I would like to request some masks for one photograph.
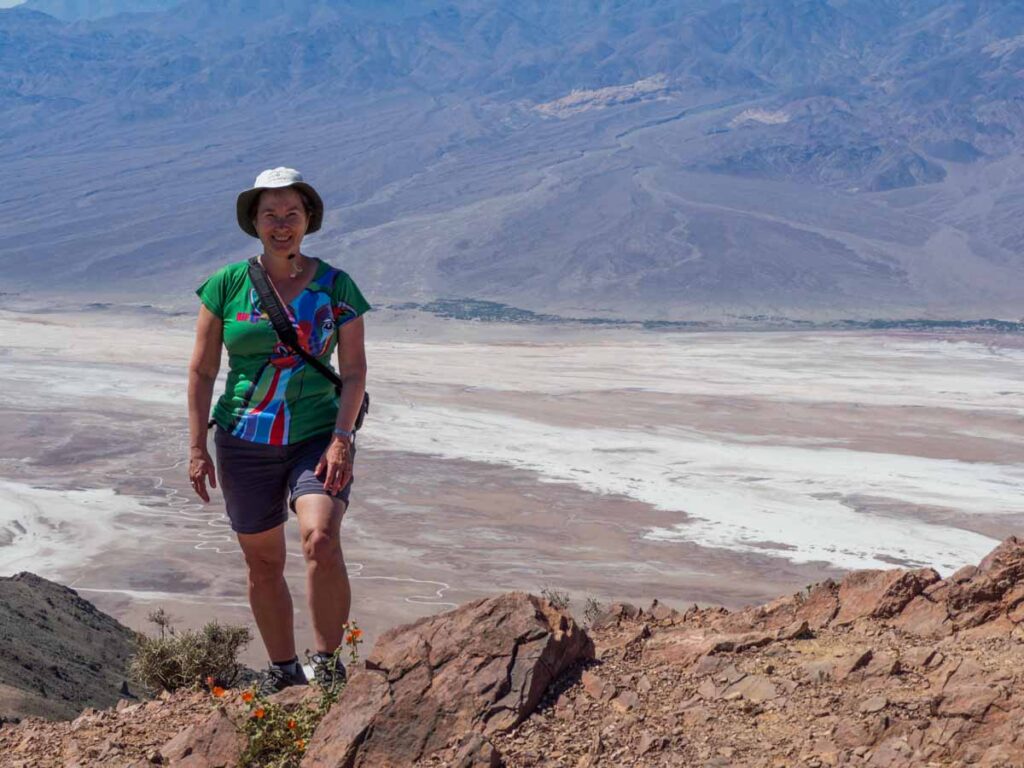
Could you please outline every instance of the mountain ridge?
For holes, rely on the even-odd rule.
[[[688,320],[734,314],[778,313],[820,319],[921,316],[930,318],[1019,317],[1023,306],[1020,155],[1024,113],[1018,72],[1024,61],[1024,9],[987,1],[825,0],[596,4],[383,3],[296,0],[252,6],[188,0],[165,10],[66,23],[24,7],[0,11],[0,69],[12,85],[0,91],[0,156],[22,183],[6,193],[12,242],[0,259],[16,290],[104,291],[104,297],[172,286],[182,304],[205,272],[250,249],[244,237],[230,231],[231,198],[264,166],[294,165],[328,195],[328,226],[310,250],[343,255],[342,265],[379,300],[418,301],[465,296],[558,313],[582,307],[653,319]],[[189,227],[182,232],[172,206],[186,204]],[[32,270],[40,258],[52,268]]]

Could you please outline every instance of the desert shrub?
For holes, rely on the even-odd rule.
[[[547,600],[553,607],[559,610],[564,611],[568,610],[571,603],[571,598],[567,592],[553,588],[549,586],[545,586],[540,590],[541,596]]]
[[[604,612],[604,605],[593,596],[588,596],[584,605],[583,617],[586,625],[591,626]]]
[[[211,622],[199,630],[176,631],[167,613],[160,609],[151,613],[148,618],[161,630],[158,637],[138,636],[137,649],[130,662],[131,675],[144,686],[152,691],[197,687],[210,677],[220,685],[229,686],[236,680],[242,668],[237,660],[238,654],[251,640],[251,633],[248,628]]]

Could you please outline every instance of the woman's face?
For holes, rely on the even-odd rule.
[[[308,217],[302,197],[298,191],[292,188],[265,190],[260,194],[254,220],[255,228],[267,254],[285,256],[298,253],[300,244],[308,225]]]

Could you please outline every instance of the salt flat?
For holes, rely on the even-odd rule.
[[[832,333],[663,333],[463,324],[383,311],[368,318],[372,413],[360,440],[356,492],[342,532],[355,593],[354,613],[369,633],[486,593],[549,586],[569,590],[579,608],[583,598],[742,603],[764,600],[848,568],[928,564],[946,573],[981,556],[1024,523],[1023,346],[1017,338]],[[215,618],[249,623],[242,561],[217,496],[209,506],[194,500],[186,480],[185,368],[191,343],[189,320],[136,311],[36,314],[0,311],[0,413],[6,426],[0,442],[0,576],[26,569],[64,582],[138,629],[148,611],[160,604],[190,626]],[[289,577],[299,606],[304,605],[301,554],[291,525]],[[310,637],[302,609],[297,616],[300,645]],[[247,659],[260,663],[258,642]]]

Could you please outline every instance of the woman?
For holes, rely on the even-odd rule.
[[[201,500],[209,502],[208,486],[217,487],[218,472],[228,515],[248,565],[248,590],[251,609],[271,662],[259,685],[265,694],[307,681],[295,649],[292,601],[284,575],[286,553],[284,529],[289,507],[297,516],[307,569],[307,591],[317,652],[311,659],[317,682],[328,687],[345,678],[344,666],[330,658],[341,642],[352,599],[340,543],[340,523],[349,501],[355,451],[353,430],[364,396],[366,371],[363,318],[370,306],[347,274],[299,250],[304,236],[321,228],[324,204],[315,190],[293,169],[277,168],[260,173],[252,187],[238,195],[236,210],[239,227],[262,243],[260,261],[283,306],[287,308],[304,349],[328,365],[335,345],[342,388],[339,398],[331,381],[279,341],[248,275],[248,260],[229,265],[216,272],[196,291],[201,300],[194,349],[189,371],[190,481]],[[213,409],[217,470],[207,449],[207,422],[223,344],[227,348],[230,367],[224,392]]]

